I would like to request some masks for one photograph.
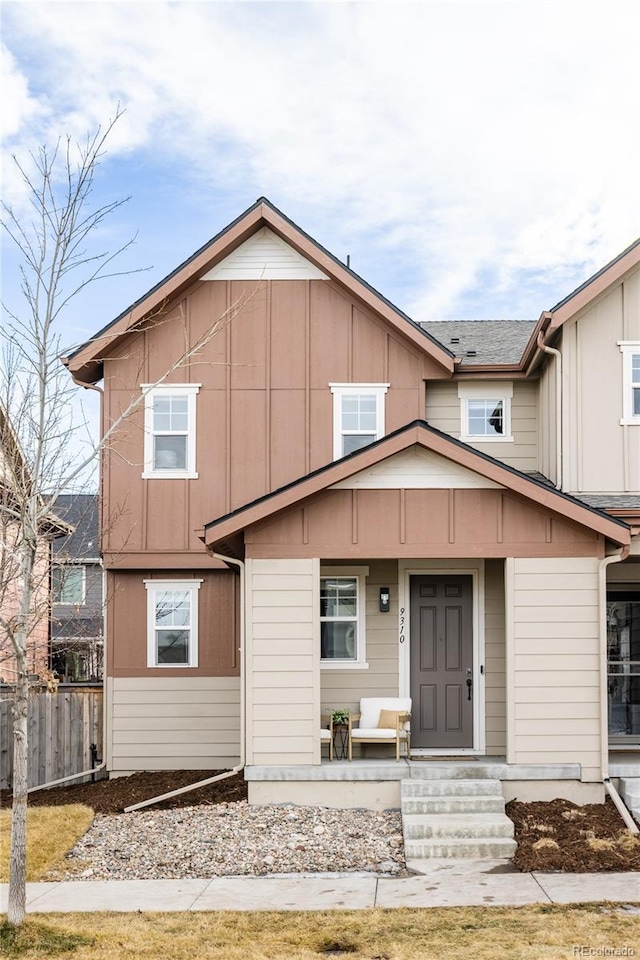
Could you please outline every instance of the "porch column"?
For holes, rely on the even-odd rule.
[[[581,763],[583,781],[599,781],[601,777],[599,616],[598,558],[509,558],[505,562],[507,631],[506,644],[507,728],[507,762],[523,764]]]
[[[253,765],[320,764],[320,683],[319,558],[304,559],[246,559],[246,764]]]

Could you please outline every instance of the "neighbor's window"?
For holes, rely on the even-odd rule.
[[[366,667],[365,658],[365,646],[364,585],[367,572],[366,568],[338,568],[338,572],[328,574],[323,572],[320,582],[320,614],[321,660],[323,666],[340,668],[357,666]]]
[[[143,478],[196,478],[196,397],[200,384],[177,385],[173,384],[163,384],[152,388],[145,397],[145,422],[144,467]],[[149,385],[142,384],[143,389]]]
[[[623,356],[623,416],[620,424],[640,424],[640,342],[618,342]]]
[[[196,667],[198,663],[198,592],[202,581],[169,581],[149,580],[144,582],[147,590],[148,628],[148,651],[147,666],[152,667]]]
[[[54,602],[64,604],[83,605],[85,601],[85,569],[83,565],[76,566],[68,565],[53,565],[52,570],[52,590]]]
[[[511,441],[511,412],[512,384],[488,384],[474,383],[466,384],[460,383],[458,387],[461,408],[461,427],[460,438],[464,440],[487,441]]]
[[[385,432],[385,397],[389,384],[345,384],[331,383],[330,386],[334,402],[334,459],[339,459],[360,449],[383,437]]]

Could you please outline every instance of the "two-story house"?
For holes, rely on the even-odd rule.
[[[413,757],[494,759],[507,797],[602,799],[611,745],[640,745],[640,240],[535,323],[415,323],[262,198],[67,360],[69,370],[80,385],[104,381],[103,430],[142,393],[145,399],[119,429],[104,458],[102,551],[107,580],[106,686],[108,770],[223,768],[242,761],[253,802],[313,801],[348,806],[397,805],[402,762],[342,763],[321,763],[321,715],[326,708],[356,708],[362,696],[411,696]],[[171,370],[184,349],[241,300],[237,314],[195,357]]]
[[[97,494],[64,494],[56,498],[55,507],[57,514],[70,524],[74,530],[68,536],[55,541],[53,545],[51,639],[51,667],[62,682],[94,682],[102,680],[103,653],[103,573],[99,550],[99,515]]]

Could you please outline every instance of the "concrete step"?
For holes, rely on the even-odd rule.
[[[640,821],[640,778],[625,778],[619,779],[619,791],[622,798],[634,817]]]
[[[431,816],[435,814],[455,814],[504,813],[505,802],[503,797],[496,795],[491,796],[463,795],[465,796],[405,797],[402,801],[402,807],[403,815],[422,815]]]
[[[461,838],[412,840],[405,844],[405,854],[408,865],[411,869],[411,861],[438,858],[507,859],[512,857],[517,849],[515,840],[504,837],[497,837],[487,840]]]
[[[438,779],[419,780],[411,779],[401,780],[401,793],[403,800],[410,797],[477,796],[502,796],[502,787],[499,780],[483,779],[466,779],[462,780]]]
[[[403,831],[405,842],[416,840],[441,838],[446,839],[467,839],[475,841],[497,838],[512,838],[514,834],[514,823],[503,813],[486,813],[482,814],[457,815],[439,814],[434,816],[414,815],[403,816]]]
[[[476,762],[466,763],[462,762],[444,763],[430,762],[413,762],[410,768],[411,778],[419,780],[486,779],[494,779],[496,774],[485,765]]]

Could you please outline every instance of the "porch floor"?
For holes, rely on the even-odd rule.
[[[474,779],[490,779],[520,781],[543,780],[580,780],[581,774],[580,764],[508,764],[504,756],[485,756],[456,760],[439,761],[437,757],[428,760],[386,759],[322,760],[320,765],[245,766],[245,780],[252,781],[398,781],[405,779],[443,779],[463,777]],[[640,753],[626,753],[612,752],[609,758],[610,777],[640,777]]]

